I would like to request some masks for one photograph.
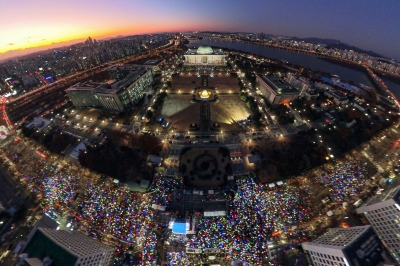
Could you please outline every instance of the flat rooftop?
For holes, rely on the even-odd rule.
[[[35,257],[43,260],[46,256],[51,257],[53,261],[52,265],[61,266],[67,266],[74,265],[78,259],[76,255],[74,255],[54,241],[50,238],[45,235],[42,231],[38,230],[34,235],[32,239],[28,244],[24,252],[30,255],[28,257]]]
[[[346,228],[331,228],[323,235],[312,241],[313,244],[317,244],[321,245],[341,247],[345,247],[350,244],[357,239],[363,234],[371,227],[369,226],[354,226],[356,227]]]
[[[118,92],[118,89],[114,88],[115,86],[110,85],[106,83],[94,89],[95,92],[97,93],[110,94],[114,94]]]
[[[372,197],[363,204],[362,207],[370,206],[380,202],[383,202],[392,199],[396,199],[400,198],[400,186],[394,188],[384,192],[382,194],[376,195]]]
[[[260,78],[274,90],[276,94],[288,94],[299,93],[299,91],[294,87],[287,82],[282,78],[278,76],[274,75],[259,75]]]
[[[88,81],[83,82],[79,82],[75,84],[74,84],[65,91],[85,90],[89,90],[89,91],[94,89],[102,85],[102,83],[100,83],[94,82],[90,80]]]
[[[125,78],[119,81],[111,80],[101,83],[97,83],[90,80],[85,82],[80,82],[73,85],[65,91],[75,91],[82,90],[93,91],[97,93],[109,94],[113,94],[117,93],[121,90],[125,89],[135,82],[142,76],[148,72],[148,69],[142,66],[132,65],[128,65],[120,66],[116,65],[109,68],[109,70],[113,70],[124,69],[130,72],[128,73]]]
[[[146,65],[155,65],[159,64],[162,60],[163,59],[152,59],[147,61],[143,64]]]

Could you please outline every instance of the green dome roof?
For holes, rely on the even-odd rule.
[[[199,48],[198,46],[197,53],[198,54],[205,54],[203,55],[209,54],[213,54],[213,49],[209,46],[200,46]]]

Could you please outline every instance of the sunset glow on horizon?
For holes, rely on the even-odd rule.
[[[8,27],[0,27],[0,54],[12,50],[19,50],[27,48],[38,47],[74,40],[83,40],[90,36],[93,38],[102,38],[111,37],[119,35],[130,35],[171,31],[188,30],[197,26],[190,23],[189,17],[184,25],[178,20],[171,19],[168,14],[163,14],[152,9],[150,1],[137,1],[133,2],[123,1],[87,1],[83,2],[74,0],[57,3],[53,1],[42,0],[38,0],[33,4],[29,1],[18,0],[16,1],[10,1],[4,5],[0,14],[0,23]],[[14,9],[18,6],[19,14],[18,18],[11,12],[4,11]],[[149,10],[155,17],[150,17],[145,10]],[[203,26],[212,26],[206,22]],[[163,20],[168,21],[168,23],[163,22]],[[154,3],[154,7],[158,6]]]
[[[314,37],[336,39],[365,49],[400,57],[400,52],[396,48],[399,41],[400,23],[396,11],[400,9],[400,1],[390,0],[384,5],[378,2],[359,3],[342,0],[334,1],[310,1],[303,3],[285,0],[275,1],[267,1],[255,0],[234,2],[221,0],[184,1],[176,0],[163,1],[151,0],[113,0],[82,1],[74,0],[62,1],[40,0],[4,0],[0,13],[0,54],[9,51],[41,46],[73,40],[84,40],[89,36],[97,39],[122,35],[130,35],[161,32],[206,30],[213,31],[234,31],[263,32],[269,34],[304,37]],[[356,14],[351,10],[360,10]]]

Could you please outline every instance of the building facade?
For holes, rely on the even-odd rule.
[[[390,259],[384,247],[375,233],[371,226],[355,226],[357,227],[345,228],[332,228],[328,230],[328,232],[311,242],[306,242],[302,243],[302,246],[307,255],[307,258],[312,265],[317,266],[329,266],[333,265],[342,266],[356,266],[395,265],[390,263]]]
[[[400,266],[400,185],[379,195],[372,197],[355,211],[359,214],[364,214],[391,255]]]
[[[100,88],[98,88],[94,90],[95,96],[101,104],[102,108],[113,112],[120,112],[124,110],[124,107],[121,102],[118,96],[118,91],[114,89]]]
[[[65,91],[70,99],[74,105],[74,106],[78,107],[82,107],[101,108],[101,105],[102,106],[95,93],[94,94],[94,89],[102,85],[100,84],[102,83],[97,83],[90,81],[86,81],[88,82],[78,83],[73,85]]]
[[[270,104],[282,104],[289,103],[295,99],[299,97],[300,92],[286,81],[278,76],[274,75],[256,75],[256,86],[266,98]]]
[[[153,76],[151,67],[147,67],[134,65],[130,65],[126,66],[114,66],[109,69],[110,77],[115,78],[107,83],[95,83],[91,81],[76,84],[67,89],[66,92],[75,107],[87,107],[103,109],[115,112],[120,112],[132,108],[143,96],[145,90],[153,83]]]
[[[134,106],[143,96],[145,90],[152,84],[153,80],[153,76],[151,68],[139,67],[131,72],[125,79],[121,81],[116,84],[118,91],[117,93],[122,105],[124,109],[127,109]]]
[[[184,65],[197,65],[201,66],[203,65],[218,66],[222,66],[226,65],[226,63],[225,59],[226,55],[224,53],[221,49],[217,50],[213,50],[210,46],[200,46],[197,50],[189,49],[188,50],[184,55],[185,58]]]
[[[28,258],[36,258],[42,261],[51,260],[54,266],[72,265],[77,266],[89,266],[94,265],[105,266],[109,266],[113,264],[114,254],[114,248],[105,245],[79,232],[73,231],[58,230],[46,228],[39,228],[30,240],[24,251],[28,256]]]

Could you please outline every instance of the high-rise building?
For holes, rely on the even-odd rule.
[[[387,253],[384,247],[375,233],[371,226],[355,226],[357,227],[345,228],[332,228],[328,230],[328,232],[311,242],[306,242],[302,243],[302,246],[307,255],[307,258],[312,265],[319,266],[337,265],[338,266],[355,266],[364,265],[362,266],[394,265],[390,263],[390,257]]]
[[[73,231],[68,231],[45,228],[39,228],[27,244],[22,257],[28,262],[33,260],[38,261],[51,261],[51,265],[56,266],[88,266],[92,265],[101,266],[107,266],[112,265],[114,256],[114,249],[79,232]]]
[[[372,197],[355,211],[359,214],[364,214],[367,219],[370,223],[389,252],[400,266],[400,185],[383,193]]]

